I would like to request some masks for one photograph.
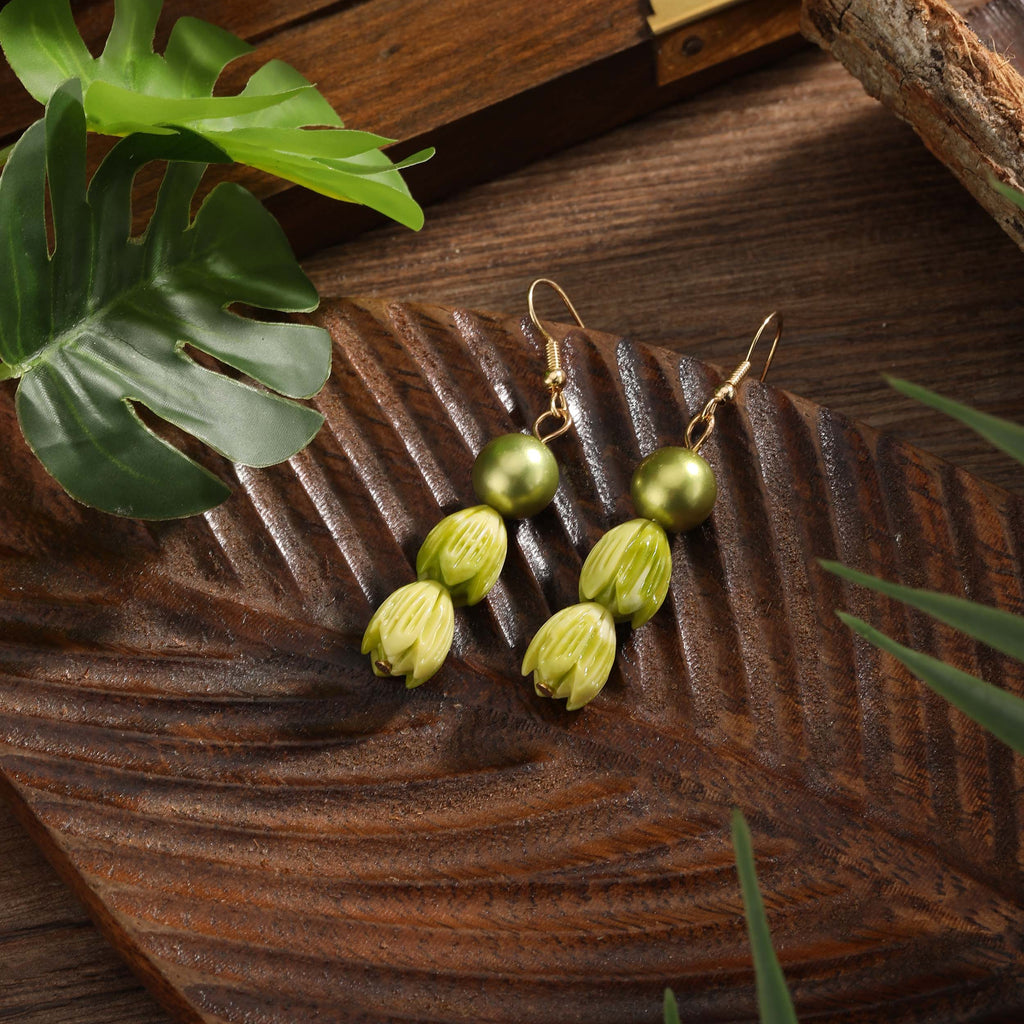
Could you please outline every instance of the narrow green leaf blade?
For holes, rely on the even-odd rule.
[[[991,185],[1006,198],[1019,208],[1024,210],[1024,195],[1016,189],[1009,185],[996,179],[994,176],[990,175],[989,180]]]
[[[818,560],[824,569],[844,579],[905,603],[1007,655],[1024,661],[1024,617],[964,599],[938,592],[901,586],[855,570],[833,561]]]
[[[671,988],[666,988],[664,992],[663,1007],[664,1024],[680,1024],[677,1001]]]
[[[930,656],[903,646],[860,619],[843,612],[836,611],[839,618],[854,631],[875,646],[896,658],[924,683],[1019,753],[1024,754],[1024,700],[983,680]]]
[[[61,235],[57,237],[50,268],[53,305],[50,331],[57,333],[64,331],[73,319],[77,309],[77,295],[62,285],[73,278],[82,248],[91,246],[91,222],[85,196],[86,168],[86,143],[85,120],[80,89],[75,79],[54,93],[45,122],[47,138],[46,169],[53,222],[62,226]]]
[[[732,836],[754,962],[758,1003],[762,1024],[796,1024],[797,1019],[784,977],[773,948],[763,901],[759,890],[749,828],[739,808],[732,812]]]
[[[115,0],[115,10],[112,25],[102,55],[103,62],[121,70],[127,81],[136,84],[134,80],[139,62],[153,54],[152,44],[163,0]]]
[[[390,139],[370,133],[343,129],[320,129],[260,127],[237,128],[229,134],[235,145],[241,143],[255,150],[271,150],[294,156],[328,159],[344,159],[360,155],[391,143]]]
[[[167,65],[175,69],[175,76],[182,95],[187,96],[211,95],[216,82],[226,64],[252,51],[253,47],[233,34],[196,18],[187,16],[179,19],[172,28],[165,53]]]
[[[890,385],[903,394],[956,419],[1024,465],[1024,426],[983,413],[910,382],[898,378],[886,377]]]
[[[218,125],[223,129],[232,129],[236,127],[271,127],[288,128],[314,126],[343,127],[342,119],[322,94],[304,76],[291,66],[279,60],[272,60],[257,70],[249,79],[241,94],[245,96],[255,96],[295,92],[294,98],[278,106],[268,108],[237,122]]]
[[[424,221],[423,210],[410,194],[407,186],[388,158],[377,150],[361,154],[346,160],[323,160],[274,151],[259,150],[226,132],[208,135],[237,160],[295,182],[327,196],[368,206],[415,230],[420,230]]]

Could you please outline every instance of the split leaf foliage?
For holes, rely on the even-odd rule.
[[[174,24],[164,55],[153,53],[153,38],[163,0],[117,0],[112,27],[102,53],[94,59],[77,30],[68,0],[11,0],[0,11],[0,48],[27,90],[44,105],[62,83],[73,78],[81,81],[88,128],[99,133],[123,136],[136,132],[165,135],[183,127],[203,137],[233,160],[299,184],[333,198],[367,205],[416,230],[423,225],[423,214],[401,177],[400,170],[429,158],[433,151],[425,150],[395,165],[378,147],[393,141],[367,132],[348,130],[324,96],[293,67],[273,59],[254,73],[238,96],[212,96],[215,84],[226,64],[251,51],[253,47],[229,32],[190,16],[181,18]]]
[[[225,499],[229,487],[150,429],[138,414],[142,407],[238,463],[262,467],[288,458],[312,439],[323,421],[318,412],[279,396],[309,397],[322,387],[330,367],[330,337],[322,328],[255,321],[227,311],[232,302],[281,311],[308,311],[318,304],[317,292],[299,267],[277,222],[247,190],[226,182],[213,190],[192,220],[189,207],[207,161],[224,159],[216,147],[192,132],[131,136],[115,145],[86,187],[86,122],[78,81],[59,86],[44,114],[17,142],[0,179],[0,377],[20,377],[15,404],[22,431],[37,457],[71,495],[104,511],[142,518],[169,518],[201,512]],[[138,169],[153,159],[170,159],[150,225],[141,237],[131,237],[131,188]],[[274,394],[200,365],[188,349],[205,353],[281,394]],[[47,183],[54,238],[51,254],[46,229]]]

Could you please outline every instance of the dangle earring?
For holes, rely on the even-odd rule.
[[[774,311],[762,322],[742,362],[689,423],[685,433],[685,447],[669,446],[658,449],[642,461],[633,474],[630,493],[639,516],[610,530],[599,539],[584,562],[579,583],[580,603],[558,611],[542,625],[527,649],[522,666],[523,675],[533,674],[535,692],[540,696],[567,700],[567,710],[577,710],[597,696],[609,676],[616,654],[615,623],[629,620],[636,629],[655,615],[667,596],[672,567],[670,547],[666,531],[683,532],[697,527],[709,517],[718,491],[714,473],[698,451],[714,430],[719,406],[736,399],[736,388],[750,371],[753,351],[769,327],[774,326],[774,336],[759,379],[764,382],[782,332],[782,318]]]
[[[564,393],[567,382],[558,342],[542,325],[535,309],[534,294],[538,285],[549,285],[561,298],[579,327],[585,326],[567,295],[557,283],[544,278],[533,281],[528,294],[529,317],[546,342],[548,408],[534,421],[532,434],[512,433],[496,437],[481,450],[472,467],[472,485],[481,504],[448,515],[430,531],[419,550],[416,562],[417,580],[394,591],[374,613],[363,635],[361,653],[370,654],[373,673],[378,676],[404,676],[408,689],[420,685],[437,672],[449,652],[454,634],[454,606],[477,604],[488,593],[500,574],[507,552],[507,534],[503,518],[526,518],[548,506],[558,487],[560,470],[547,444],[571,429],[573,422]]]

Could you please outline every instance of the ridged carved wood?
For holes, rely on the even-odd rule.
[[[619,661],[603,694],[580,713],[537,698],[517,670],[529,637],[551,610],[573,601],[581,559],[603,530],[631,515],[627,485],[636,462],[660,444],[680,443],[686,420],[720,378],[704,364],[580,330],[568,341],[569,399],[579,427],[555,444],[564,480],[552,508],[512,528],[504,576],[483,606],[459,612],[454,650],[441,674],[415,691],[373,676],[357,642],[371,611],[391,589],[412,579],[417,544],[441,515],[469,502],[472,456],[495,434],[523,428],[540,411],[541,345],[530,329],[474,313],[369,301],[328,303],[317,316],[337,339],[334,374],[317,402],[329,422],[310,449],[271,471],[238,470],[236,496],[203,519],[152,525],[109,519],[72,503],[41,471],[16,434],[9,392],[1,407],[8,442],[0,456],[0,771],[20,814],[123,953],[181,1020],[247,1022],[658,1022],[663,986],[675,988],[684,1021],[747,1021],[755,1016],[753,976],[728,831],[729,807],[739,804],[750,820],[771,927],[802,1020],[1000,1022],[1024,1013],[1021,760],[850,633],[832,615],[842,606],[912,643],[1024,694],[1021,667],[882,598],[846,587],[817,568],[817,556],[1021,611],[1024,502],[929,457],[771,387],[746,383],[704,450],[718,477],[721,496],[709,524],[673,541],[674,574],[667,606],[642,630],[621,632]],[[784,344],[772,374],[786,383]]]

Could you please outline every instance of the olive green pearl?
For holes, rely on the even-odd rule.
[[[557,490],[559,479],[557,462],[547,447],[533,436],[522,434],[505,434],[491,441],[480,453],[475,461],[472,472],[472,480],[474,491],[481,501],[489,505],[502,515],[513,518],[523,518],[534,514],[548,505]]]
[[[642,516],[652,520],[671,531],[686,531],[699,525],[710,515],[717,493],[717,486],[712,470],[705,460],[690,449],[679,447],[664,447],[653,452],[636,468],[631,483],[631,495],[637,512]]]

